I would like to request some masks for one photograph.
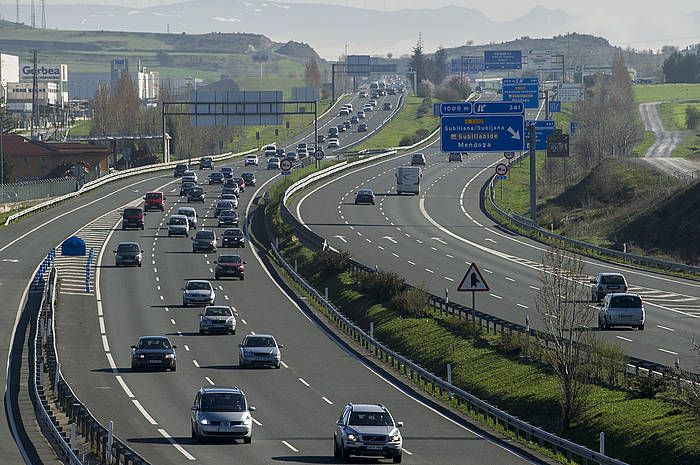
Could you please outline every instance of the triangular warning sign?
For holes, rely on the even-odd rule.
[[[490,290],[488,285],[481,274],[476,264],[477,263],[472,263],[466,273],[459,285],[457,289],[459,291],[488,291]]]

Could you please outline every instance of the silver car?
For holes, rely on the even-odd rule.
[[[250,366],[271,366],[279,369],[281,362],[281,355],[280,350],[284,345],[278,345],[273,336],[262,334],[249,334],[244,338],[243,342],[239,344],[239,367],[244,368]]]
[[[180,235],[189,236],[189,221],[187,216],[181,215],[171,215],[168,221],[168,237],[175,235]]]
[[[595,278],[591,280],[591,301],[595,302],[599,302],[609,293],[622,293],[627,292],[628,287],[624,276],[620,273],[598,273]]]
[[[214,289],[210,282],[205,280],[188,280],[183,290],[182,288],[183,307],[186,307],[191,304],[198,305],[213,305],[216,297]]]
[[[236,335],[236,327],[237,321],[230,306],[207,306],[200,315],[199,324],[199,333],[204,334],[208,332],[222,332]]]
[[[218,218],[219,214],[223,211],[228,210],[232,210],[236,208],[236,206],[234,206],[234,201],[232,200],[221,200],[217,202],[215,209],[214,216]]]
[[[351,455],[381,457],[393,459],[393,463],[401,463],[402,457],[402,437],[398,428],[403,427],[403,421],[395,422],[387,408],[381,404],[355,404],[349,403],[345,407],[336,425],[334,433],[334,456],[347,462]]]
[[[236,387],[203,387],[198,391],[191,409],[191,430],[192,438],[199,441],[209,438],[219,437],[242,438],[247,445],[252,442],[252,417],[251,412],[255,411],[255,407],[248,405],[246,397],[242,390]]]
[[[638,294],[626,293],[612,293],[606,295],[603,301],[603,305],[598,315],[598,327],[602,330],[608,329],[614,326],[631,326],[643,331],[645,324],[645,312],[642,299]]]

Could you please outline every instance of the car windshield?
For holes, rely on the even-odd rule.
[[[275,347],[275,343],[273,339],[269,337],[247,337],[244,346],[247,347]]]
[[[224,201],[226,202],[220,202],[217,204],[217,208],[222,209],[231,209],[232,205],[232,202],[228,201]]]
[[[393,422],[391,416],[385,412],[361,412],[353,411],[351,415],[350,414],[349,424],[355,426],[393,426]]]
[[[140,251],[140,248],[138,244],[132,243],[123,243],[118,245],[117,251],[120,252],[136,252]]]
[[[146,194],[146,199],[160,199],[162,196],[162,194],[156,193],[148,193],[150,194]]]
[[[125,213],[125,215],[133,216],[135,215],[139,215],[141,214],[141,210],[139,209],[126,209],[124,213]]]
[[[229,168],[225,167],[221,169],[221,172],[224,173],[228,173],[232,172],[232,168]]]
[[[179,215],[182,215],[190,217],[194,217],[195,213],[195,211],[194,210],[186,209],[179,209],[178,212]]]
[[[239,393],[207,393],[202,396],[201,403],[201,410],[207,412],[243,412],[247,410],[246,401],[245,396]]]
[[[186,284],[186,290],[211,290],[211,286],[208,282],[198,281],[191,281]]]
[[[624,284],[624,280],[623,276],[619,275],[603,275],[601,281],[604,284],[620,285]]]
[[[185,188],[190,188],[194,186],[195,184],[192,182],[187,181],[183,183],[182,182],[182,187]]]
[[[169,224],[172,225],[182,225],[187,224],[187,220],[184,218],[171,218]]]
[[[228,237],[243,237],[243,231],[240,229],[230,229],[225,231],[224,235]]]
[[[234,217],[238,216],[237,212],[236,212],[233,210],[225,210],[221,212],[220,216],[223,217]]]
[[[642,304],[641,300],[638,296],[630,295],[622,295],[618,296],[614,296],[611,298],[610,307],[619,308],[641,308]]]
[[[246,172],[241,174],[244,180],[248,180],[253,178],[254,176],[254,174],[252,173]]]
[[[166,350],[172,348],[170,343],[167,339],[163,338],[143,338],[139,340],[137,345],[137,349],[156,350]]]
[[[214,239],[214,235],[213,231],[200,231],[195,235],[196,239],[212,240]]]
[[[232,310],[227,307],[210,307],[205,310],[204,316],[231,316],[232,314]]]
[[[203,189],[198,187],[195,187],[191,189],[191,193],[197,195],[197,194],[201,194],[203,193]]]
[[[373,194],[371,190],[360,190],[359,192],[358,190],[358,195],[362,195],[371,196]]]
[[[241,263],[242,261],[241,257],[237,255],[224,255],[219,257],[218,262],[221,263],[232,263],[236,264],[237,263]]]

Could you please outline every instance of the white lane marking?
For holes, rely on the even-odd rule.
[[[616,336],[616,338],[629,342],[633,342],[631,341],[633,340],[622,336],[617,335],[619,336]]]
[[[455,257],[449,254],[446,254],[446,257],[449,258],[455,259],[453,258]]]
[[[664,326],[660,325],[656,325],[658,328],[673,332],[675,332],[675,330],[671,328]]]
[[[106,356],[111,369],[112,369],[112,372],[117,373],[118,371],[116,364],[113,357],[111,353],[106,353]]]
[[[444,276],[444,280],[445,279],[449,281],[452,282],[456,281],[452,278],[447,276]]]
[[[486,273],[493,274],[493,271],[484,268],[484,270]]]
[[[252,417],[251,420],[252,418],[253,423],[254,423],[258,426],[262,426],[262,423],[257,420],[257,419]]]
[[[528,309],[529,307],[520,303],[518,303],[517,306],[523,308]]]
[[[445,241],[438,237],[431,237],[431,239],[442,244],[447,245],[447,243]]]
[[[387,240],[395,244],[397,244],[397,242],[393,237],[389,236],[383,236],[382,238]]]
[[[676,352],[661,348],[658,348],[659,351],[673,355],[678,355],[678,353]]]
[[[425,271],[430,273],[433,274],[434,274],[434,271],[430,269],[426,268],[425,267]]]
[[[421,244],[424,242],[418,239],[416,239],[416,242]]]
[[[286,446],[291,450],[294,452],[299,452],[299,450],[294,447],[289,443],[288,442],[283,440],[282,443]]]
[[[132,399],[132,402],[148,422],[152,425],[157,425],[157,423],[153,418],[145,409],[137,399]]]
[[[385,250],[385,248],[380,245],[376,246],[381,250]]]
[[[430,248],[432,249],[430,250],[437,251],[438,249],[432,246]]]
[[[283,361],[280,362],[280,363],[284,368],[288,368],[288,365]]]
[[[486,238],[483,240],[488,241],[495,244],[496,243],[497,243],[496,241],[490,238]]]
[[[156,282],[159,282],[160,280],[158,276],[155,277]]]
[[[157,275],[157,271],[158,272],[156,267],[153,268],[155,274],[156,273]]]
[[[170,321],[172,325],[175,325],[176,324],[175,320],[171,318]]]
[[[416,263],[409,260],[408,259],[408,263],[414,266],[416,265]]]
[[[510,277],[506,276],[505,279],[511,282],[515,282],[515,279],[514,279]]]
[[[186,351],[190,351],[190,349],[188,345],[186,344],[185,343],[184,347]]]
[[[408,454],[409,455],[413,455],[413,453],[404,448],[402,448],[402,451]]]
[[[200,366],[196,359],[193,359],[192,361],[195,367],[199,368]]]
[[[503,297],[497,295],[492,293],[489,294],[489,295],[494,298],[498,299],[502,299]]]
[[[395,253],[392,252],[392,255],[397,258],[399,258],[399,255]]]
[[[241,318],[241,322],[246,325],[247,325],[247,324],[246,320]]]
[[[229,300],[229,296],[228,295],[224,295],[225,300],[229,301],[227,300]]]
[[[366,240],[368,243],[372,243],[372,241],[368,238],[366,238]]]
[[[116,378],[119,383],[126,394],[131,400],[135,397],[132,392],[128,387],[121,376],[117,374]]]
[[[196,459],[180,445],[163,429],[158,429],[158,432],[165,438],[187,459],[191,461],[195,461]]]
[[[528,287],[534,290],[538,291],[541,289],[535,286],[529,285]]]
[[[329,400],[329,399],[324,396],[322,396],[322,398],[327,404],[332,405],[333,405],[333,402]]]
[[[98,317],[99,321],[100,333],[101,335],[105,335],[106,333],[104,321],[104,318],[102,317]]]
[[[101,335],[104,352],[110,352],[109,344],[107,339],[106,335]]]
[[[164,296],[161,295],[159,296],[161,301],[164,301]]]
[[[205,380],[212,386],[216,384],[210,379],[212,378],[206,377],[205,376]]]
[[[309,383],[302,378],[301,377],[297,379],[303,384],[308,387],[310,387]]]

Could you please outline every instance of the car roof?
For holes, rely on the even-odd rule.
[[[194,211],[196,212],[195,208],[191,207],[187,207],[183,206],[178,208],[178,211]]]
[[[386,407],[380,404],[356,404],[350,403],[349,405],[351,406],[353,411],[370,412],[383,412],[387,411]]]
[[[275,337],[270,334],[262,334],[258,333],[252,334],[254,333],[250,333],[245,336],[246,337],[255,337],[270,338],[275,339],[273,338]]]
[[[237,254],[228,253],[224,254],[220,254],[219,257],[219,258],[224,257],[237,257],[243,259]]]
[[[148,335],[146,336],[141,336],[140,335],[139,340],[144,339],[155,339],[168,340],[169,342],[169,338],[167,336],[157,335]]]
[[[207,283],[211,284],[208,280],[194,279],[190,279],[192,280],[187,280],[187,283]]]
[[[600,272],[602,273],[597,273],[601,276],[620,276],[624,277],[625,276],[621,273],[617,272]]]
[[[222,387],[218,386],[214,387],[206,386],[208,387],[200,387],[200,391],[204,393],[237,393],[245,395],[241,389],[237,387]]]
[[[642,297],[638,294],[636,293],[623,292],[619,293],[610,293],[606,295],[610,296],[612,299],[612,297],[621,296],[632,296],[641,298]]]
[[[173,214],[175,215],[171,215],[170,218],[181,218],[187,220],[188,220],[187,216],[178,214]]]

